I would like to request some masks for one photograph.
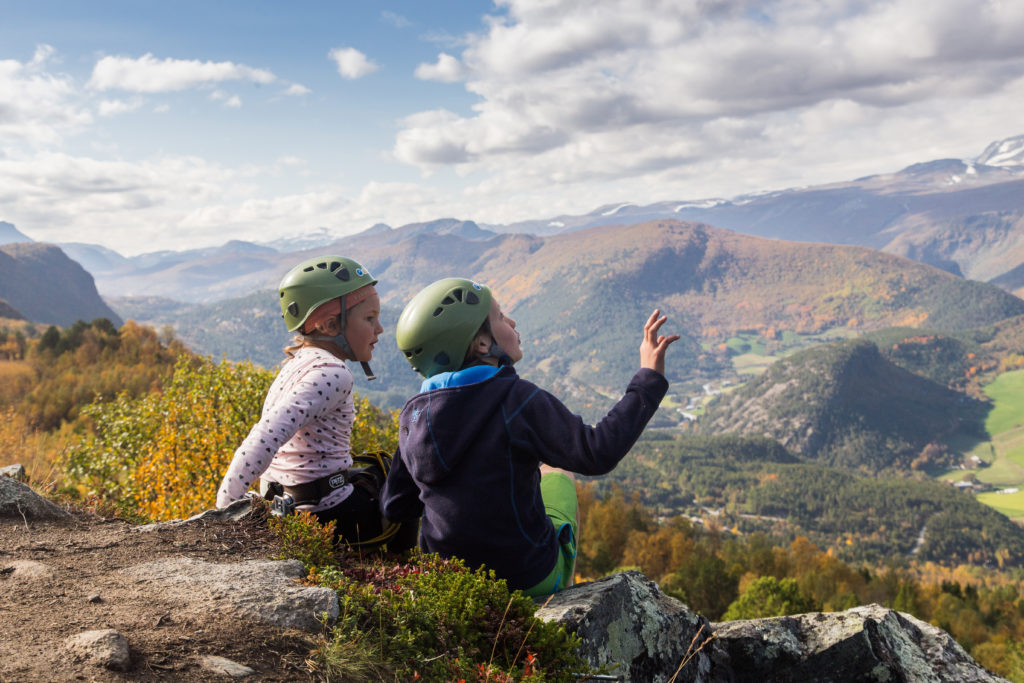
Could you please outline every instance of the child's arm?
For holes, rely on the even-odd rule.
[[[419,490],[404,463],[400,450],[396,448],[391,467],[381,495],[381,513],[387,520],[395,522],[401,522],[421,517],[424,507],[419,498]]]
[[[657,409],[668,388],[664,374],[666,349],[681,336],[658,334],[667,319],[656,309],[644,324],[641,346],[641,368],[632,379],[624,395],[604,418],[595,426],[587,425],[555,397],[543,390],[532,395],[510,428],[530,442],[542,462],[574,472],[590,475],[600,475],[612,470],[631,448]]]

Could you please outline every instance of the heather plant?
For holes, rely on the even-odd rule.
[[[363,652],[376,652],[378,669],[399,680],[536,681],[570,681],[589,669],[577,653],[578,639],[556,624],[543,622],[535,617],[536,603],[484,569],[470,570],[458,559],[442,559],[435,555],[415,554],[404,563],[397,565],[379,557],[368,563],[312,568],[308,580],[334,589],[339,595],[342,615],[314,654],[314,668],[327,671],[333,667],[331,653],[340,651],[351,656],[352,647],[344,648],[343,643],[362,643]]]
[[[269,527],[281,539],[282,545],[281,559],[299,559],[306,567],[327,566],[335,563],[335,554],[336,548],[334,538],[336,523],[334,519],[325,524],[321,524],[313,513],[305,511],[298,511],[294,514],[283,516],[274,516],[269,518]]]

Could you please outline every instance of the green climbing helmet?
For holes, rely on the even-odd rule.
[[[303,261],[288,272],[279,285],[279,293],[282,315],[289,331],[299,331],[311,312],[324,303],[352,292],[364,286],[376,284],[377,280],[357,262],[349,258],[338,256],[320,256]]]
[[[489,287],[461,278],[446,278],[432,283],[419,292],[405,307],[396,325],[396,339],[398,347],[415,370],[427,378],[443,372],[458,370],[462,364],[473,338],[487,318],[491,307],[492,295]]]

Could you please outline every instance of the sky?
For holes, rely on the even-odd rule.
[[[342,237],[382,222],[392,226],[447,217],[495,224],[589,212],[604,205],[713,198],[847,180],[938,158],[974,158],[992,141],[1024,133],[1024,0],[532,0],[395,2],[222,0],[0,1],[0,217],[37,241],[95,243],[127,255],[219,245],[231,239],[266,242],[324,232]]]

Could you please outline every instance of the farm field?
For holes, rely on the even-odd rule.
[[[1024,370],[1016,370],[1002,374],[984,388],[984,392],[993,402],[993,407],[986,418],[985,425],[989,440],[978,443],[969,449],[963,449],[965,457],[976,456],[985,462],[988,466],[975,470],[952,470],[941,477],[950,481],[962,480],[972,472],[979,482],[989,484],[1001,490],[979,494],[977,500],[1016,520],[1024,520]],[[957,444],[950,443],[951,447],[958,451]]]

